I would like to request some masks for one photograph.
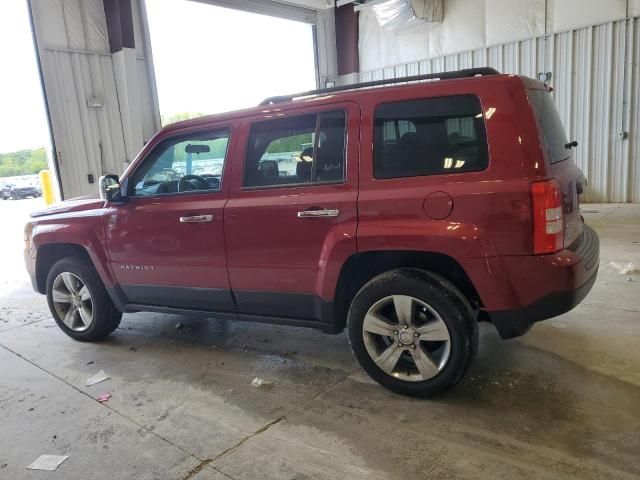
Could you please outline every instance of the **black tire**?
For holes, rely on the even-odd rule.
[[[54,319],[63,332],[75,340],[91,342],[103,339],[114,331],[120,323],[122,315],[115,307],[94,267],[77,258],[67,257],[57,261],[51,268],[46,279],[46,295],[50,311]],[[63,322],[55,308],[52,296],[53,285],[56,278],[63,272],[68,272],[79,278],[90,292],[93,311],[93,320],[85,331],[77,331],[70,328]]]
[[[463,294],[452,284],[442,277],[427,271],[412,269],[399,269],[384,273],[372,279],[356,294],[349,309],[347,321],[348,338],[354,355],[364,370],[376,381],[393,392],[414,397],[431,397],[450,389],[462,379],[476,354],[478,346],[478,328],[472,309]],[[438,373],[427,380],[413,381],[402,379],[387,373],[377,365],[369,353],[365,344],[363,328],[364,318],[370,308],[391,295],[411,296],[435,310],[447,328],[450,340],[448,358]],[[420,342],[415,342],[420,349]],[[409,349],[408,354],[413,354]]]

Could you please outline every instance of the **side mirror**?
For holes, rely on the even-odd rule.
[[[99,178],[99,184],[100,198],[106,201],[111,202],[120,198],[120,187],[119,180],[118,176],[114,175],[104,175]]]

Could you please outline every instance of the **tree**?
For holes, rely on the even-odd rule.
[[[37,174],[39,171],[47,168],[47,161],[45,148],[33,150],[23,150],[15,152],[0,154],[0,177],[4,177],[33,174]]]
[[[169,116],[161,115],[161,122],[162,126],[164,126],[181,121],[204,116],[207,114],[199,112],[181,112]]]

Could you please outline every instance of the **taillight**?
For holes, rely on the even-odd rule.
[[[556,180],[553,179],[544,181],[531,183],[533,230],[533,248],[534,254],[544,254],[557,252],[563,248],[564,244],[564,226],[562,202],[562,193],[560,185]]]

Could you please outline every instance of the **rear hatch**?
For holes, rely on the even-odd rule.
[[[537,120],[547,168],[549,175],[559,183],[562,191],[562,209],[564,225],[564,248],[570,248],[575,245],[582,232],[583,225],[579,210],[579,202],[578,195],[582,192],[586,182],[584,176],[575,163],[574,156],[576,145],[570,143],[552,97],[546,89],[529,89],[527,93]]]

